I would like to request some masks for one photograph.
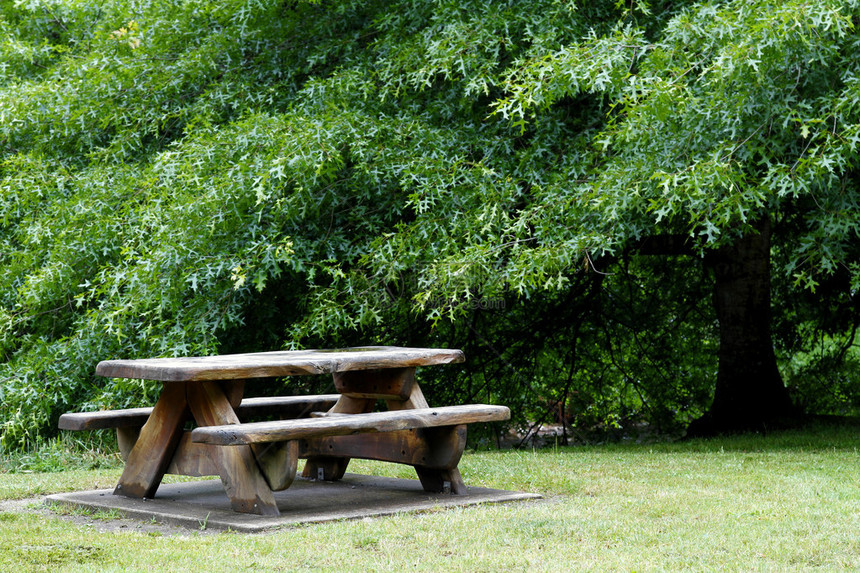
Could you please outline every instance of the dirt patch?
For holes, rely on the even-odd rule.
[[[125,518],[118,515],[106,512],[87,512],[80,510],[46,505],[44,496],[30,498],[0,501],[0,513],[8,513],[38,515],[48,519],[57,519],[84,528],[91,528],[101,532],[115,533],[132,532],[155,536],[187,536],[220,534],[224,532],[207,530],[203,523],[198,531],[173,525],[152,521],[144,522],[137,520]]]

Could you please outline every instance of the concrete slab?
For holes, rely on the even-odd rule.
[[[145,500],[114,496],[111,489],[49,495],[44,502],[49,505],[55,504],[88,509],[94,511],[115,511],[129,518],[144,521],[155,521],[197,530],[205,525],[207,529],[254,533],[302,524],[388,515],[405,512],[420,512],[441,508],[538,499],[541,495],[469,486],[467,495],[436,494],[424,492],[418,480],[378,477],[348,474],[339,482],[323,482],[298,478],[287,490],[274,493],[281,515],[277,517],[265,517],[234,512],[219,479],[160,485],[155,498]]]

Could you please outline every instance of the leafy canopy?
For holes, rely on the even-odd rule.
[[[670,232],[690,235],[703,251],[720,245],[766,214],[793,222],[781,251],[782,263],[798,284],[813,288],[828,276],[848,271],[853,295],[860,284],[857,250],[858,4],[850,1],[617,3],[532,0],[528,2],[189,0],[21,0],[0,6],[0,413],[4,445],[17,448],[51,431],[58,413],[74,407],[114,407],[152,399],[153,388],[138,382],[93,380],[94,363],[105,358],[195,354],[350,341],[450,341],[480,301],[513,297],[528,308],[556,312],[567,293],[589,293],[581,273],[645,235]],[[537,378],[521,379],[502,399],[510,401],[565,363],[570,338],[541,350]],[[676,406],[698,392],[677,386]],[[660,272],[648,267],[643,282],[651,284]],[[688,381],[704,377],[690,364]],[[481,387],[497,388],[486,373]]]

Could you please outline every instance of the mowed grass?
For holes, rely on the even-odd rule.
[[[542,493],[542,501],[483,506],[307,526],[254,535],[226,533],[161,536],[130,531],[106,532],[34,513],[0,513],[0,571],[227,571],[260,570],[388,571],[395,570],[440,571],[709,571],[860,570],[860,428],[848,426],[818,426],[809,430],[664,444],[583,446],[529,451],[467,452],[460,466],[467,484]],[[119,474],[119,467],[88,470],[0,474],[0,498],[9,499],[69,490],[113,486]],[[354,460],[349,471],[412,478],[410,468]]]

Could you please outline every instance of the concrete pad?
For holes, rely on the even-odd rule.
[[[154,498],[142,500],[113,495],[111,489],[49,495],[44,502],[49,505],[64,505],[98,511],[116,511],[128,518],[146,521],[154,520],[162,523],[195,529],[201,528],[253,533],[302,524],[387,515],[406,512],[419,512],[442,508],[537,499],[541,495],[469,486],[467,495],[436,494],[423,491],[419,481],[415,480],[348,474],[339,482],[327,482],[298,478],[287,490],[275,493],[276,502],[281,513],[277,518],[233,512],[220,479],[161,485]]]

